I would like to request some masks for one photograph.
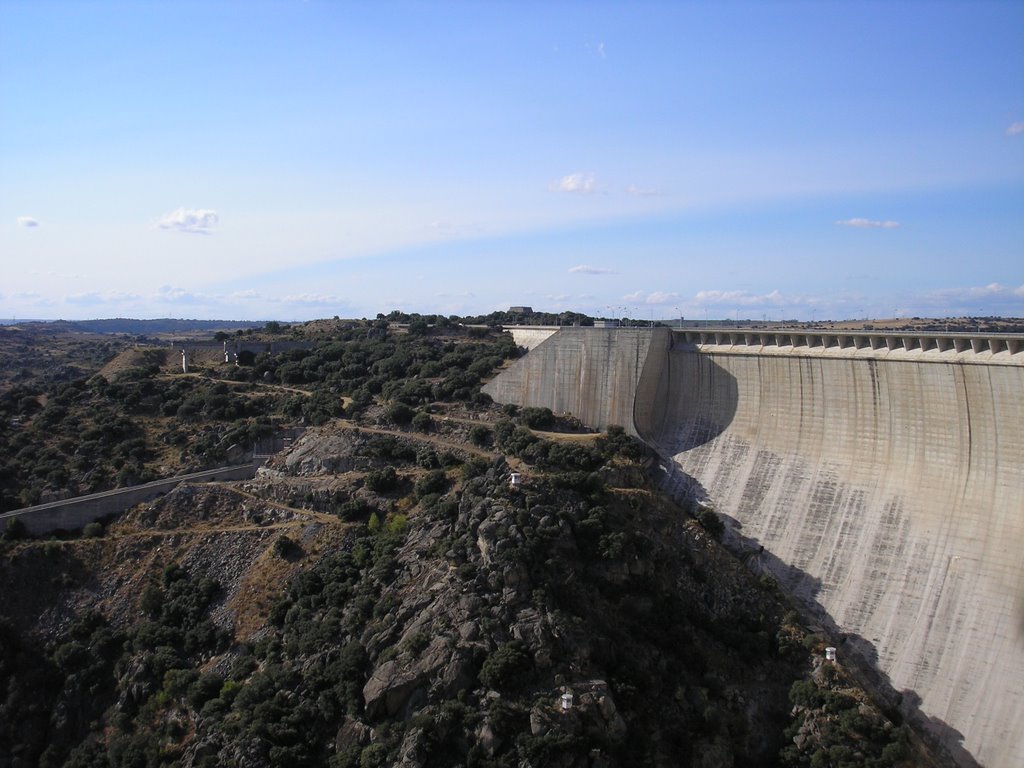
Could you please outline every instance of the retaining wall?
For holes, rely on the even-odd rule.
[[[31,535],[43,535],[59,529],[70,531],[80,530],[89,523],[112,514],[120,514],[135,505],[152,499],[168,492],[182,482],[207,482],[244,479],[254,477],[257,469],[264,462],[260,460],[246,464],[218,468],[160,480],[140,485],[43,504],[16,510],[0,515],[0,532],[4,531],[10,521],[16,519],[21,521]]]

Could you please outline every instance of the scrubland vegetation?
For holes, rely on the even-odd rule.
[[[807,631],[770,581],[754,577],[716,543],[721,524],[713,513],[693,521],[654,489],[646,475],[650,452],[618,427],[594,436],[569,415],[491,404],[479,384],[518,351],[506,335],[416,325],[402,334],[375,327],[337,329],[312,349],[254,356],[250,365],[212,365],[195,377],[173,374],[153,356],[113,379],[86,376],[45,389],[28,383],[4,392],[4,502],[15,505],[37,494],[129,482],[165,466],[200,466],[226,459],[232,445],[247,445],[288,423],[307,425],[307,433],[253,482],[183,488],[75,541],[6,541],[1,549],[0,578],[9,586],[38,583],[37,598],[8,601],[0,613],[0,749],[0,766],[138,767],[175,766],[602,766],[684,765],[897,766],[910,760],[907,732],[889,723],[840,669],[820,662],[822,639]],[[524,477],[520,487],[508,483],[513,468]]]

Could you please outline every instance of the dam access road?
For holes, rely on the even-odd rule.
[[[968,334],[565,328],[521,337],[532,349],[484,388],[496,401],[569,412],[596,429],[619,423],[663,456],[666,488],[724,514],[730,543],[747,551],[750,566],[769,574],[839,639],[839,659],[856,667],[883,701],[903,715],[938,751],[960,766],[1024,767],[1024,337]]]

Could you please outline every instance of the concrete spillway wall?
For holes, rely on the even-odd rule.
[[[766,550],[754,562],[774,575],[788,592],[848,638],[839,652],[879,671],[904,712],[963,765],[1024,766],[1024,439],[1024,353],[1019,339],[999,337],[775,334],[576,330],[559,332],[519,361],[521,370],[488,386],[494,399],[570,411],[594,426],[622,423],[672,460],[674,489],[707,502],[734,521],[733,537]]]

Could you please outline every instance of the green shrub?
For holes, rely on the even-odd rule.
[[[149,583],[143,590],[140,597],[139,606],[140,610],[146,615],[152,618],[158,616],[162,608],[164,597],[163,592],[157,584]]]
[[[4,540],[12,541],[26,538],[28,535],[28,530],[23,521],[19,518],[13,518],[8,521],[3,534]]]
[[[398,403],[393,404],[386,409],[384,413],[385,420],[397,425],[405,425],[411,422],[415,413],[413,409],[404,403]]]
[[[397,534],[401,534],[406,530],[408,523],[407,515],[394,513],[389,515],[386,520],[385,529],[388,533]]]
[[[364,486],[369,490],[375,493],[385,493],[393,490],[397,487],[399,480],[396,470],[392,467],[386,467],[381,469],[372,471],[368,473],[364,480]]]
[[[475,445],[482,447],[486,446],[491,441],[491,429],[481,424],[473,426],[469,431],[468,438]]]
[[[417,431],[425,433],[429,432],[433,426],[433,419],[427,412],[420,411],[412,418],[411,425]]]
[[[521,679],[531,666],[531,660],[523,643],[519,641],[514,641],[500,646],[488,655],[483,664],[479,676],[480,682],[489,688],[498,689],[507,687],[517,679]]]
[[[104,535],[105,530],[102,524],[96,521],[94,521],[87,524],[83,529],[83,535],[87,538],[98,538]]]
[[[553,412],[549,408],[543,407],[524,407],[520,413],[520,422],[531,429],[549,429],[553,426],[555,421]]]
[[[431,494],[438,493],[442,493],[447,489],[448,483],[446,474],[443,470],[437,469],[428,472],[416,481],[415,490],[418,499]]]
[[[416,463],[418,467],[425,469],[437,469],[440,465],[440,461],[435,451],[429,447],[424,447],[417,452],[416,457]]]

